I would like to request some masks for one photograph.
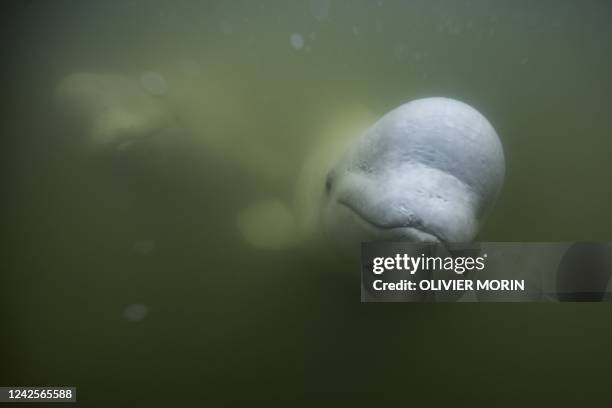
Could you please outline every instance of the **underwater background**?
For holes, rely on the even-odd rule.
[[[407,405],[417,400],[500,403],[507,400],[555,400],[561,405],[609,398],[612,333],[612,305],[602,304],[360,304],[359,265],[309,244],[263,249],[241,229],[240,213],[259,202],[273,202],[290,209],[302,164],[328,129],[366,118],[373,120],[406,101],[427,96],[445,96],[468,102],[490,120],[502,140],[506,157],[506,181],[496,205],[477,241],[547,241],[612,240],[612,116],[609,105],[612,88],[612,3],[608,1],[397,0],[223,1],[168,0],[96,1],[7,1],[2,17],[3,91],[1,135],[3,146],[2,244],[0,271],[0,385],[70,385],[78,387],[78,400],[84,407],[125,403],[147,406],[208,402],[221,406],[241,401],[276,400],[298,405],[315,395],[321,405],[337,400],[377,404],[398,399]],[[182,129],[162,164],[132,166],[78,152],[56,117],[55,88],[64,77],[75,72],[110,73],[137,78],[145,71],[161,72],[168,84],[167,101]]]

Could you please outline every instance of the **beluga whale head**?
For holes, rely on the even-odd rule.
[[[432,97],[413,101],[400,106],[383,116],[359,138],[352,141],[338,161],[331,167],[321,187],[320,217],[325,231],[335,241],[355,247],[359,242],[381,240],[428,242],[467,242],[473,240],[494,203],[503,183],[505,168],[503,148],[495,130],[483,115],[463,102],[443,97]]]

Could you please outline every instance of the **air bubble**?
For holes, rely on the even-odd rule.
[[[290,37],[290,43],[292,47],[296,50],[301,50],[304,46],[304,40],[302,36],[298,33],[292,33]]]
[[[143,304],[133,304],[128,306],[124,309],[123,316],[125,319],[131,322],[138,322],[143,320],[147,316],[148,312],[148,307]]]

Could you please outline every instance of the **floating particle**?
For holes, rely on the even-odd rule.
[[[155,249],[155,241],[151,240],[139,240],[134,243],[133,248],[134,251],[143,254],[147,254],[151,252]]]
[[[144,89],[153,95],[163,95],[167,93],[168,89],[167,83],[161,74],[157,72],[151,71],[147,71],[142,74],[140,78],[140,82]]]
[[[304,44],[304,40],[301,34],[297,33],[293,33],[290,37],[290,43],[292,47],[296,50],[300,50],[303,48]]]
[[[394,50],[395,57],[400,61],[406,59],[408,51],[405,45],[400,43],[395,45]]]
[[[131,304],[124,309],[123,316],[127,321],[134,322],[138,322],[143,320],[147,316],[148,312],[148,307],[143,304]]]
[[[322,21],[329,17],[330,5],[330,0],[310,0],[310,9],[311,13],[317,20]]]

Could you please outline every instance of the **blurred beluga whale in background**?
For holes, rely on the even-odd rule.
[[[329,238],[347,253],[355,253],[363,241],[467,242],[473,240],[494,204],[504,181],[505,163],[503,148],[495,130],[485,117],[469,105],[449,98],[433,97],[413,101],[400,106],[385,115],[367,130],[362,136],[323,141],[324,145],[306,163],[296,184],[294,209],[296,232],[305,240]],[[274,231],[274,227],[268,224],[267,229]]]
[[[56,101],[67,128],[73,131],[78,137],[77,143],[85,152],[125,152],[145,145],[149,148],[158,143],[164,134],[176,125],[172,112],[160,97],[165,91],[165,84],[161,76],[150,73],[145,74],[140,81],[121,75],[89,73],[73,73],[64,78],[56,88]]]

